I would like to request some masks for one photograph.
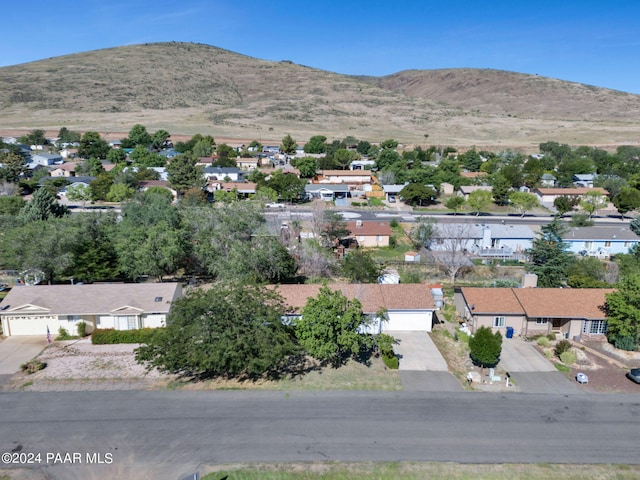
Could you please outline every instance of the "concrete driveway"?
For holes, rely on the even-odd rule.
[[[20,365],[36,356],[48,345],[46,337],[41,335],[37,336],[15,336],[4,338],[0,343],[0,385],[20,369]]]
[[[557,371],[553,364],[542,355],[529,343],[519,338],[503,338],[501,359],[500,360],[500,366],[510,373],[517,372],[555,372]]]
[[[399,358],[399,370],[420,371],[448,371],[447,365],[444,359],[430,337],[426,332],[406,331],[396,331],[394,332],[386,332],[396,339],[394,350]]]

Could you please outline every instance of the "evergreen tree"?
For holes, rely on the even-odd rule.
[[[490,327],[480,326],[469,340],[470,355],[473,362],[482,368],[489,367],[494,367],[499,362],[501,353],[502,343],[502,335],[498,332],[492,333]]]
[[[532,248],[528,250],[529,261],[528,264],[529,271],[538,275],[538,286],[543,287],[560,287],[566,284],[567,276],[567,268],[576,260],[568,250],[568,245],[562,241],[562,235],[565,230],[557,217],[550,223],[543,226],[537,237],[533,242]]]
[[[36,191],[33,195],[31,200],[24,206],[19,215],[24,222],[29,222],[41,220],[47,220],[51,218],[61,217],[67,214],[68,210],[65,206],[58,204],[56,197],[47,189],[43,188]]]

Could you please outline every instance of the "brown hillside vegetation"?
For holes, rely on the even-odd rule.
[[[372,141],[393,137],[404,143],[508,147],[516,146],[529,147],[550,140],[573,144],[612,145],[637,142],[640,138],[640,96],[537,76],[491,70],[467,69],[401,72],[387,77],[361,77],[341,75],[283,61],[275,62],[256,59],[207,45],[174,42],[126,46],[57,57],[0,69],[0,126],[1,130],[41,128],[56,131],[62,126],[81,131],[126,132],[137,122],[152,130],[163,128],[175,134],[191,135],[198,132],[216,137],[261,139],[279,139],[288,132],[303,143],[312,135],[322,134],[332,139],[349,135]]]

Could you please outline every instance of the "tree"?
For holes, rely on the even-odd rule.
[[[464,206],[466,202],[464,198],[456,195],[457,196],[450,197],[445,203],[445,207],[448,209],[453,210],[455,216],[459,210]]]
[[[567,269],[576,259],[568,252],[569,248],[567,244],[563,242],[562,237],[564,229],[560,222],[559,218],[556,217],[552,222],[541,227],[541,230],[533,241],[532,248],[527,251],[529,258],[527,266],[531,272],[538,275],[538,287],[550,287],[555,288],[565,285],[567,278]]]
[[[113,177],[109,172],[104,172],[95,179],[90,182],[89,186],[91,194],[91,201],[102,201],[106,200],[107,194],[109,193],[110,189],[113,184]]]
[[[297,160],[295,166],[299,170],[301,178],[311,178],[315,176],[318,166],[317,160],[312,157],[304,157]]]
[[[623,343],[622,339],[629,338],[635,350],[640,339],[640,275],[636,273],[624,279],[619,283],[616,291],[611,293],[606,294],[606,301],[605,308],[607,316],[607,335],[609,342],[614,344],[619,343]]]
[[[603,194],[598,191],[589,191],[583,195],[580,205],[584,211],[586,211],[589,215],[589,219],[597,211],[605,207],[607,203],[607,199]]]
[[[297,142],[292,138],[290,134],[287,134],[282,140],[280,147],[280,152],[288,155],[292,155],[296,153],[297,147]]]
[[[162,129],[153,133],[151,137],[151,148],[155,150],[161,150],[167,141],[171,134],[167,131]]]
[[[125,150],[113,148],[108,151],[106,158],[107,161],[116,164],[125,163],[127,159],[127,155]]]
[[[376,283],[381,273],[381,266],[374,261],[369,253],[359,249],[348,253],[345,257],[342,267],[343,274],[348,278],[351,283]]]
[[[489,327],[481,326],[476,331],[469,339],[470,356],[474,364],[478,365],[483,369],[486,367],[493,367],[499,363],[502,346],[502,335],[498,332],[493,333]]]
[[[68,213],[68,209],[64,206],[59,204],[55,196],[50,193],[47,189],[41,188],[34,193],[31,200],[26,204],[24,206],[19,215],[24,222],[29,222],[42,220],[45,221],[52,218],[62,217]]]
[[[352,161],[356,160],[360,157],[358,153],[352,150],[348,150],[343,148],[336,150],[333,154],[333,161],[342,169],[347,169]]]
[[[393,149],[397,148],[399,142],[393,139],[388,139],[383,141],[380,144],[380,148],[384,150],[385,149]]]
[[[151,145],[152,141],[151,135],[147,131],[146,127],[140,124],[136,124],[130,130],[127,138],[122,139],[122,148],[134,148],[138,146],[142,146],[146,149]]]
[[[0,152],[0,163],[2,166],[0,169],[0,179],[3,179],[11,183],[17,183],[26,171],[26,167],[22,156],[16,153],[7,151],[9,152]]]
[[[66,195],[67,199],[74,201],[78,201],[82,202],[83,209],[86,204],[91,198],[91,193],[90,189],[88,185],[81,183],[77,183],[79,184],[71,185],[67,188]]]
[[[0,216],[7,215],[13,216],[17,216],[25,205],[25,202],[22,197],[18,196],[8,195],[0,195]]]
[[[467,170],[471,172],[478,172],[483,162],[482,158],[478,152],[474,148],[458,156],[458,159],[461,165]]]
[[[613,199],[613,204],[617,209],[623,219],[625,214],[636,209],[640,208],[640,191],[635,188],[629,187],[623,187],[617,195]]]
[[[340,291],[334,291],[326,286],[321,286],[317,297],[308,299],[305,306],[302,310],[302,316],[295,325],[295,332],[301,346],[313,357],[323,362],[328,362],[335,368],[339,367],[350,357],[357,354],[366,343],[367,337],[357,332],[364,321],[361,303],[356,299],[350,300]]]
[[[401,156],[393,149],[383,149],[378,155],[376,159],[375,167],[379,170],[384,170],[389,168],[393,165],[399,162],[403,161]]]
[[[488,207],[492,200],[492,192],[485,190],[475,190],[469,194],[469,198],[467,202],[469,206],[472,209],[476,211],[476,216],[479,216],[480,212]]]
[[[135,190],[125,184],[121,183],[114,183],[107,194],[106,199],[109,202],[121,202],[134,196]]]
[[[194,155],[188,154],[181,154],[171,159],[167,167],[169,183],[181,196],[187,190],[194,187],[202,187],[205,181],[202,168],[196,165],[198,159]]]
[[[448,274],[451,284],[455,283],[456,278],[462,269],[470,264],[466,254],[467,248],[469,247],[472,225],[470,224],[455,224],[443,223],[437,225],[434,237],[437,237],[440,243],[440,251],[432,254],[436,263]]]
[[[76,173],[80,175],[84,175],[94,177],[96,177],[105,172],[104,166],[100,160],[92,157],[86,160],[76,167]]]
[[[435,221],[430,217],[418,217],[409,234],[409,237],[415,248],[419,249],[422,248],[430,249],[435,232]]]
[[[579,203],[579,199],[574,196],[558,196],[554,201],[554,206],[558,212],[560,216],[564,215],[568,212],[573,211]]]
[[[304,145],[304,152],[311,154],[320,154],[326,152],[326,144],[327,136],[317,135],[312,137],[311,137],[309,141]]]
[[[338,213],[334,211],[324,211],[323,220],[323,225],[319,236],[322,238],[322,242],[325,247],[334,247],[340,239],[345,237],[351,233],[346,224],[342,216]]]
[[[157,368],[162,371],[198,379],[217,377],[229,378],[234,377],[254,379],[266,374],[276,374],[286,358],[297,351],[295,341],[288,328],[283,325],[281,319],[284,309],[281,299],[272,291],[254,286],[230,282],[217,284],[208,290],[195,290],[175,301],[168,317],[166,328],[158,330],[148,343],[136,349],[136,360],[150,368]]]
[[[99,133],[97,132],[88,131],[82,136],[78,150],[78,156],[85,158],[90,158],[105,159],[110,149],[108,143],[101,138]]]
[[[525,213],[533,208],[538,205],[538,200],[537,195],[526,192],[514,191],[509,194],[509,200],[511,205],[515,208],[520,211],[522,217],[524,217]]]
[[[286,201],[292,202],[290,201],[299,200],[303,196],[306,183],[306,179],[302,179],[293,174],[286,174],[279,170],[272,174],[270,179],[266,182],[266,186],[278,192],[279,197]]]
[[[498,173],[493,176],[492,185],[492,194],[493,200],[496,205],[503,206],[508,204],[509,200],[509,192],[511,189],[511,185],[508,179],[502,174]]]
[[[412,205],[429,205],[435,203],[437,192],[432,188],[421,184],[411,183],[402,188],[399,193],[405,203]]]
[[[167,162],[166,158],[156,153],[141,145],[137,145],[129,155],[129,158],[134,165],[141,167],[164,167]]]
[[[630,223],[630,228],[636,235],[640,236],[640,215],[634,218]]]
[[[58,141],[58,145],[62,145],[75,143],[80,141],[82,135],[78,132],[69,130],[67,127],[62,127],[59,131],[58,135],[59,140]]]
[[[35,129],[28,134],[19,138],[20,142],[29,145],[45,145],[48,143],[45,135],[45,131],[40,129]]]

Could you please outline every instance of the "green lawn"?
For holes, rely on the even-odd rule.
[[[580,480],[587,479],[610,480],[628,480],[640,478],[640,466],[614,465],[501,464],[475,464],[392,462],[390,463],[309,463],[287,464],[265,464],[245,466],[214,467],[215,470],[203,477],[203,480],[220,480],[226,476],[227,480],[409,480],[509,480],[513,479],[534,480]]]

